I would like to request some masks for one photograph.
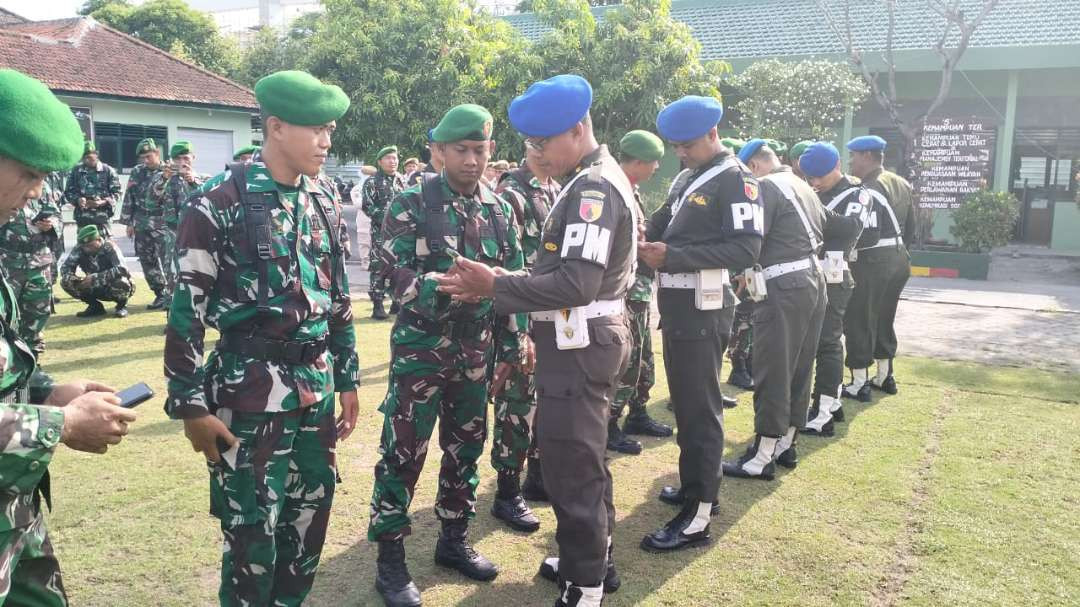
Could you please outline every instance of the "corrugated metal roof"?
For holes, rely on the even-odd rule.
[[[671,17],[688,25],[703,46],[702,60],[785,56],[839,54],[843,49],[814,0],[673,0],[671,7]],[[972,36],[969,48],[1005,48],[1023,46],[1080,44],[1080,0],[1002,0]],[[925,0],[898,0],[894,50],[931,50],[942,35],[944,21]],[[851,0],[852,35],[861,51],[870,52],[884,50],[888,24],[885,5],[879,0]],[[507,15],[506,20],[530,39],[537,40],[551,29],[532,14]],[[835,20],[844,24],[844,1],[830,0],[828,4]],[[983,1],[965,0],[961,3],[970,16],[976,14]],[[606,10],[619,10],[618,6],[593,8],[593,14],[601,20]]]

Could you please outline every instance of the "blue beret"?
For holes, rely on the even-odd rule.
[[[656,120],[657,129],[661,136],[670,141],[679,142],[690,141],[703,136],[719,123],[723,115],[723,106],[717,98],[690,95],[673,102],[662,109]]]
[[[759,152],[762,147],[767,145],[766,140],[759,138],[755,138],[748,141],[741,149],[738,154],[738,159],[744,163],[748,163],[751,158]]]
[[[846,146],[849,151],[867,151],[884,150],[887,144],[885,140],[878,136],[869,135],[857,137],[848,142]]]
[[[570,129],[587,115],[592,103],[593,91],[591,85],[581,76],[564,74],[534,83],[521,95],[517,97],[510,103],[508,111],[510,122],[514,129],[527,137],[549,137],[560,134]]]
[[[434,134],[434,128],[432,128],[428,130],[427,135],[427,140],[430,144],[434,141],[433,136],[434,138],[433,132]]]
[[[832,172],[837,165],[840,158],[838,150],[833,144],[826,142],[816,142],[807,147],[798,160],[799,168],[809,177],[822,177]]]

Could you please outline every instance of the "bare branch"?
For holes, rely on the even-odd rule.
[[[927,120],[944,102],[951,88],[953,73],[959,61],[969,45],[970,39],[974,32],[996,6],[999,0],[987,0],[978,14],[972,20],[966,20],[964,14],[959,8],[959,0],[955,0],[949,15],[945,33],[939,42],[936,49],[943,60],[942,77],[937,95],[928,107],[927,111],[916,121],[917,128],[921,128]],[[946,37],[953,26],[958,27],[960,36],[956,48],[945,50]]]

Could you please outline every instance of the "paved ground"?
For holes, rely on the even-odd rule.
[[[985,281],[939,278],[911,278],[898,311],[897,325],[901,353],[942,359],[1080,372],[1080,258],[1028,255],[1017,257],[1005,253],[995,254],[991,270],[991,280]],[[360,243],[360,250],[347,265],[353,297],[365,299],[368,276],[360,257],[366,258],[365,243]],[[122,226],[117,226],[116,239],[127,256],[133,273],[140,271],[131,241],[123,236]],[[352,225],[355,208],[345,207]]]

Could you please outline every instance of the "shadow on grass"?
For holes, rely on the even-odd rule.
[[[160,324],[144,325],[127,328],[116,334],[111,334],[103,339],[103,335],[90,332],[76,339],[55,340],[47,342],[47,347],[59,350],[68,350],[91,346],[99,346],[105,343],[116,345],[116,342],[151,337],[160,337],[163,343],[164,321]],[[71,325],[91,323],[82,319],[77,319],[79,323],[67,323]],[[52,328],[52,320],[50,320],[50,328]]]
[[[59,362],[46,362],[43,366],[48,373],[58,374],[89,369],[100,369],[106,366],[123,363],[130,363],[150,358],[161,358],[162,352],[160,346],[149,349],[145,349],[76,359],[66,360]],[[108,351],[104,345],[102,351]]]
[[[952,389],[1074,403],[1080,402],[1080,375],[1046,371],[1034,368],[1021,368],[999,367],[963,362],[952,362],[944,364],[937,360],[921,358],[901,359],[900,389],[903,390],[903,377],[908,376],[918,377],[923,385],[946,387]]]

